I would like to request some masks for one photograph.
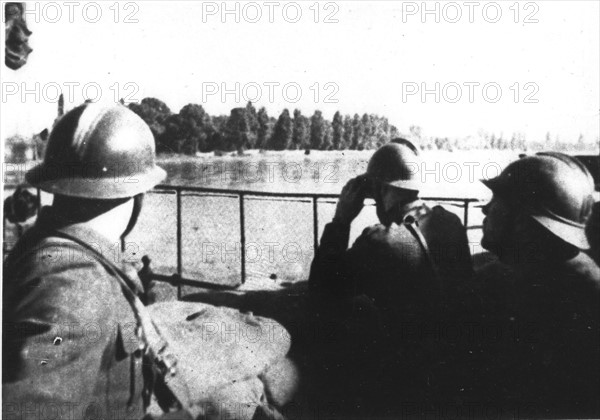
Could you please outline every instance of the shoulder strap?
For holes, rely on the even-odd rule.
[[[143,338],[147,345],[149,353],[156,366],[164,377],[164,381],[170,390],[180,403],[184,409],[190,410],[193,406],[193,401],[185,379],[178,375],[176,367],[177,363],[177,358],[175,354],[171,352],[168,344],[159,333],[144,305],[127,283],[129,281],[127,275],[114,264],[91,246],[77,238],[59,230],[53,232],[53,235],[73,241],[85,248],[89,253],[93,257],[110,271],[112,272],[119,282],[122,290],[126,298],[130,304],[135,314],[142,331]]]

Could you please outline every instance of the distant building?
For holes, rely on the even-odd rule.
[[[33,135],[29,138],[17,134],[6,139],[5,146],[5,162],[14,163],[23,163],[29,161],[33,161],[42,159],[45,152],[46,145],[46,141],[49,135],[49,131],[47,128],[38,133]],[[64,115],[64,96],[60,94],[57,104],[57,115],[53,123],[53,127],[59,119]]]

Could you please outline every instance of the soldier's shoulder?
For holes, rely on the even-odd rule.
[[[364,247],[367,246],[367,247],[372,246],[373,243],[380,242],[382,241],[386,234],[386,227],[381,224],[376,224],[367,227],[362,231],[361,235],[357,238],[354,246]]]
[[[56,269],[60,268],[64,265],[68,265],[75,261],[75,256],[83,254],[85,250],[83,246],[67,239],[49,236],[37,236],[32,234],[23,236],[15,246],[9,255],[6,262],[7,266],[27,266],[51,269]],[[90,258],[90,264],[94,264]]]
[[[455,223],[462,224],[461,219],[454,213],[448,210],[439,204],[435,204],[431,209],[428,215],[432,220],[438,221],[444,223]]]
[[[467,240],[466,235],[465,228],[461,219],[454,213],[439,205],[437,205],[432,208],[423,216],[419,218],[419,223],[425,235],[428,240],[433,240],[437,237],[437,240],[450,240],[454,241],[459,240],[463,242]]]
[[[590,289],[600,293],[600,268],[592,258],[584,252],[580,252],[570,263],[572,267],[572,271],[576,273],[575,278],[582,280],[582,283],[586,284]]]
[[[413,237],[404,225],[393,223],[388,226],[382,224],[378,224],[365,228],[360,238],[367,244],[371,246],[375,246],[392,247],[400,242],[404,243],[409,242],[413,242]]]
[[[516,274],[513,268],[508,265],[503,263],[496,259],[489,258],[488,262],[482,259],[481,263],[475,269],[475,277],[483,288],[496,289],[501,289],[513,285],[516,280]]]
[[[365,228],[364,229],[361,235],[361,236],[365,237],[369,237],[375,235],[377,235],[386,230],[386,227],[382,224],[374,224],[376,225],[372,225]]]
[[[24,239],[30,242],[18,243],[6,262],[4,271],[7,281],[20,283],[24,285],[31,282],[42,285],[46,283],[57,288],[66,287],[84,288],[91,293],[97,292],[102,294],[119,289],[112,286],[111,275],[104,265],[97,260],[89,250],[77,243],[67,239],[49,236],[39,238],[29,237]]]

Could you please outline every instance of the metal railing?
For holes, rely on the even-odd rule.
[[[318,207],[319,203],[334,203],[340,194],[289,192],[271,192],[203,187],[166,185],[162,184],[155,187],[154,192],[174,192],[176,196],[176,240],[177,256],[176,273],[171,276],[160,275],[151,273],[152,278],[159,281],[166,281],[178,287],[178,297],[181,297],[181,285],[187,285],[199,287],[226,289],[235,289],[246,282],[246,249],[245,202],[248,197],[259,197],[275,199],[279,198],[294,199],[289,201],[312,202],[313,224],[313,242],[315,253],[318,247],[319,237],[319,228]],[[233,286],[222,285],[215,283],[183,278],[183,242],[182,233],[183,229],[182,210],[182,197],[185,192],[207,195],[238,196],[239,209],[241,264],[241,282]],[[466,229],[473,229],[480,228],[480,226],[469,226],[469,216],[470,204],[480,200],[476,198],[446,197],[422,197],[422,199],[428,201],[462,203],[463,211],[463,223]],[[5,185],[4,189],[16,188],[16,185]],[[37,188],[37,198],[41,197],[40,190]]]

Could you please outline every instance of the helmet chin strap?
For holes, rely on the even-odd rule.
[[[127,235],[132,231],[136,224],[138,220],[139,216],[141,212],[143,202],[144,194],[140,193],[133,197],[134,200],[132,213],[130,219],[126,228],[120,237],[121,241],[121,252],[125,252],[125,244],[126,246],[125,240]]]

